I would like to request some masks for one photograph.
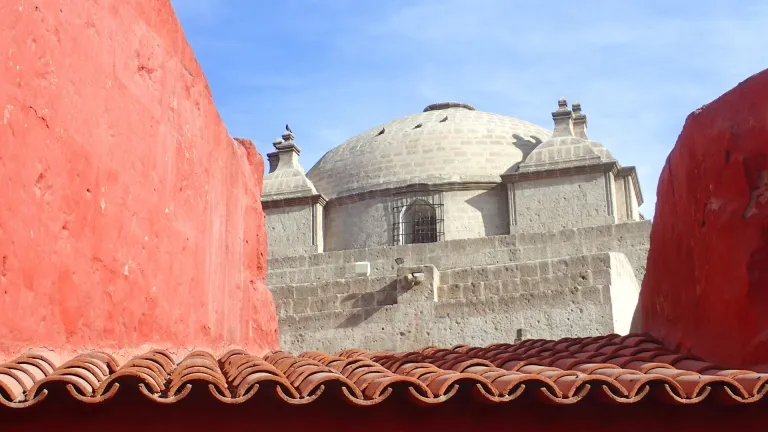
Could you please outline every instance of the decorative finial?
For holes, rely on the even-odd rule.
[[[580,102],[575,102],[572,106],[573,112],[573,130],[575,136],[583,139],[587,139],[587,117],[582,111]]]
[[[289,169],[299,166],[297,159],[301,151],[294,141],[294,136],[288,124],[286,124],[285,131],[281,136],[273,141],[273,145],[277,151],[267,154],[270,166],[269,174],[279,169]]]
[[[572,105],[572,109],[574,116],[580,115],[581,113],[581,105],[579,101],[574,101],[574,103]]]
[[[292,144],[295,138],[295,137],[288,123],[285,126],[285,131],[282,135],[282,140],[285,142],[282,144]]]
[[[568,107],[566,99],[562,98],[558,102],[558,108],[552,115],[555,125],[552,137],[554,138],[563,137],[573,137],[573,124],[572,126],[573,115],[571,111]]]

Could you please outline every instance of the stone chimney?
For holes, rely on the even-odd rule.
[[[588,139],[587,134],[587,116],[581,112],[581,104],[577,101],[572,104],[573,118],[573,127],[574,135],[579,138]]]
[[[298,161],[298,157],[301,151],[294,141],[294,136],[292,132],[286,131],[281,138],[274,141],[273,145],[277,151],[267,154],[269,165],[269,173],[272,173],[278,170],[293,169],[297,169],[303,171]]]
[[[570,137],[574,136],[573,129],[573,114],[568,107],[566,99],[560,99],[558,102],[558,109],[551,114],[555,125],[552,137],[554,138],[565,137]]]

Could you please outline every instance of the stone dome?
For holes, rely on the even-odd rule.
[[[537,145],[550,138],[552,134],[549,130],[517,118],[475,110],[471,105],[457,102],[444,102],[428,106],[422,113],[409,115],[372,128],[348,140],[325,154],[307,174],[319,192],[330,199],[369,190],[403,186],[416,183],[435,184],[457,182],[500,182],[500,175],[514,170]]]

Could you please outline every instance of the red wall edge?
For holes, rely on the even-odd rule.
[[[1,359],[35,346],[61,350],[103,349],[131,354],[151,346],[172,349],[204,348],[217,352],[236,345],[257,354],[278,347],[277,320],[271,295],[265,285],[266,241],[260,200],[263,161],[249,141],[231,139],[214,105],[209,87],[168,0],[11,0],[0,3],[0,177],[0,355]]]

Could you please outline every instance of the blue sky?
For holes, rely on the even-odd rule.
[[[454,99],[473,104],[477,109],[513,116],[550,128],[557,99],[579,100],[589,119],[589,136],[607,146],[623,165],[636,165],[646,201],[641,209],[647,217],[653,215],[657,178],[688,114],[768,65],[768,2],[760,0],[584,0],[580,1],[446,0],[172,0],[180,21],[209,81],[217,106],[232,136],[251,138],[263,155],[272,150],[271,143],[289,122],[302,149],[301,161],[306,171],[327,151],[357,133],[397,117],[421,111],[427,104]]]

